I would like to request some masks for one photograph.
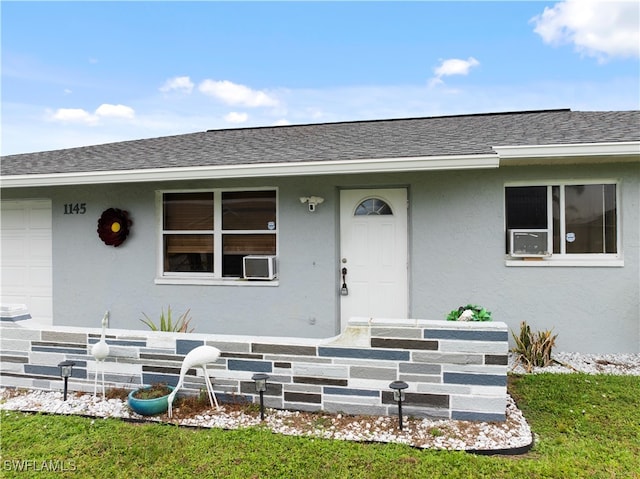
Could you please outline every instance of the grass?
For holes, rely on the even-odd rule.
[[[536,436],[536,444],[530,453],[520,456],[477,456],[461,452],[424,451],[393,444],[366,444],[283,436],[258,428],[233,431],[188,429],[164,425],[134,424],[114,419],[95,419],[72,416],[31,415],[7,411],[1,411],[2,477],[147,477],[304,478],[414,478],[640,478],[640,377],[542,374],[511,377],[509,389],[527,418]],[[21,461],[29,470],[22,472],[10,470]]]

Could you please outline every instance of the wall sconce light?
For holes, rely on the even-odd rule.
[[[398,402],[399,429],[402,431],[403,429],[402,404],[405,398],[405,392],[404,390],[408,388],[408,384],[403,381],[393,381],[389,386],[393,391],[394,400]]]
[[[60,369],[60,374],[64,381],[64,385],[63,400],[66,401],[67,399],[68,383],[68,379],[72,374],[72,370],[75,362],[68,360],[61,362],[57,365]]]
[[[252,376],[252,380],[254,380],[255,384],[256,391],[259,392],[260,398],[260,413],[261,421],[264,421],[264,393],[266,390],[266,384],[269,377],[267,374],[261,373],[257,373]]]
[[[316,206],[324,202],[324,198],[316,196],[311,196],[309,197],[301,197],[299,198],[301,203],[308,203],[308,206],[309,212],[315,212],[316,208]]]

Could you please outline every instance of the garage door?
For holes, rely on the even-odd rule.
[[[52,212],[50,200],[25,200],[15,201],[0,201],[0,252],[0,301],[2,305],[25,304],[31,316],[40,323],[52,324]]]

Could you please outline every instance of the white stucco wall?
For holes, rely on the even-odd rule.
[[[54,324],[75,326],[98,325],[104,311],[111,310],[111,327],[142,329],[142,311],[155,318],[169,303],[178,314],[190,307],[195,331],[203,333],[330,337],[338,332],[339,301],[338,290],[338,193],[340,188],[406,186],[409,190],[409,235],[410,317],[425,319],[442,319],[450,309],[469,302],[481,304],[491,310],[496,321],[503,321],[515,332],[525,319],[533,329],[554,329],[559,350],[590,352],[640,352],[640,167],[637,162],[624,164],[511,167],[492,170],[426,172],[409,174],[351,175],[318,177],[185,182],[178,184],[140,184],[3,190],[3,197],[53,199]],[[277,287],[155,285],[157,237],[155,191],[162,188],[251,187],[276,186],[279,191],[279,283]],[[621,235],[624,267],[507,267],[504,252],[504,184],[511,181],[564,180],[621,179],[620,193]],[[128,210],[134,222],[130,238],[119,248],[105,246],[96,234],[98,216],[110,206]],[[325,202],[311,215],[299,201],[299,196],[324,196]],[[63,215],[64,203],[87,203],[86,215]]]

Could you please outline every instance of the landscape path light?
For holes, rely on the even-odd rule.
[[[405,398],[405,394],[404,390],[408,388],[408,384],[403,381],[393,381],[389,386],[393,391],[394,400],[398,402],[398,406],[399,428],[402,432],[403,428],[402,403]]]
[[[72,370],[75,365],[75,362],[68,360],[66,360],[59,363],[58,366],[60,369],[60,374],[64,381],[63,400],[66,401],[67,399],[68,383],[68,379],[72,374]]]
[[[261,421],[264,421],[264,393],[266,390],[266,383],[269,376],[263,373],[257,373],[252,376],[252,380],[254,380],[255,384],[256,391],[259,392],[260,398],[260,413]]]

